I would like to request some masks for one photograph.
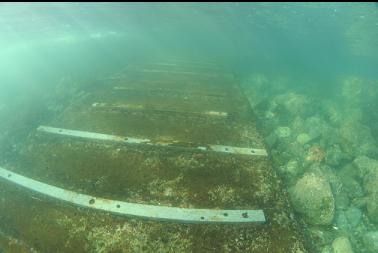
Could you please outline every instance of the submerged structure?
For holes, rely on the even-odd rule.
[[[291,252],[306,252],[305,243],[289,202],[284,186],[272,167],[263,141],[256,128],[253,111],[239,87],[239,82],[226,67],[208,59],[169,58],[161,59],[157,58],[127,65],[123,70],[82,89],[79,93],[62,112],[33,131],[25,142],[21,151],[0,168],[1,199],[0,214],[4,234],[0,234],[0,245],[10,252],[16,252],[21,247],[25,250],[42,252],[92,252]]]

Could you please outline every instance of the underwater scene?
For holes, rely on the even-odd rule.
[[[175,252],[330,253],[378,253],[378,4],[374,2],[358,3],[59,3],[0,3],[0,253],[93,252],[98,253],[149,252],[162,253]]]

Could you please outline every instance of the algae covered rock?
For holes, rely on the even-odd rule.
[[[343,236],[344,237],[339,237],[334,240],[332,244],[333,252],[334,253],[352,253],[354,252],[352,248],[352,246],[348,238]]]
[[[371,221],[378,223],[378,167],[376,167],[376,169],[365,176],[363,185],[365,190],[367,193],[367,209],[368,215]]]
[[[368,104],[375,99],[378,93],[377,85],[378,81],[374,79],[369,79],[363,78],[359,76],[349,76],[342,81],[341,88],[341,95],[345,103],[352,106],[356,107],[360,107],[365,104]]]
[[[307,113],[309,108],[310,101],[309,100],[306,96],[293,92],[289,92],[276,96],[273,100],[285,110],[292,115],[303,115]]]
[[[363,180],[363,187],[367,195],[367,209],[368,215],[371,221],[378,223],[378,160],[371,159],[365,156],[360,156],[355,159],[353,163],[357,168],[361,177]]]
[[[288,127],[279,127],[275,130],[275,134],[280,138],[286,138],[290,136],[291,134],[291,129]]]
[[[326,159],[326,163],[333,166],[339,166],[343,161],[348,159],[348,157],[341,149],[338,145],[333,145],[327,149]]]
[[[311,173],[307,173],[301,178],[297,182],[294,187],[291,187],[290,194],[295,210],[303,215],[307,219],[309,223],[316,225],[326,225],[331,223],[334,217],[335,209],[335,202],[329,182],[323,177],[312,172]]]
[[[366,233],[365,233],[363,237],[363,241],[364,245],[369,253],[374,253],[378,252],[378,231],[371,231]]]
[[[301,144],[305,144],[311,141],[313,139],[306,133],[302,133],[298,135],[296,139],[297,142]]]
[[[302,173],[303,169],[303,166],[296,160],[294,159],[290,159],[284,167],[283,165],[283,172],[284,172],[292,177],[294,177],[299,174]]]
[[[375,170],[378,170],[378,160],[372,159],[366,156],[358,156],[353,162],[354,165],[359,171],[360,176],[363,177],[369,174]]]
[[[369,127],[366,126],[354,121],[349,121],[351,122],[346,122],[341,126],[340,131],[340,136],[341,146],[344,151],[352,155],[362,155],[373,156],[378,154],[378,149],[374,140],[374,138]]]
[[[306,131],[306,133],[310,136],[311,140],[316,139],[322,136],[322,134],[324,134],[326,129],[328,128],[328,124],[318,115],[317,115],[309,117],[305,120],[304,127]]]
[[[367,200],[367,209],[368,215],[371,221],[378,224],[378,191],[376,191],[373,193],[368,195]]]

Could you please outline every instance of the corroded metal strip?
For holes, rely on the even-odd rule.
[[[107,141],[119,142],[129,144],[142,144],[167,147],[178,148],[192,149],[196,150],[209,151],[237,154],[248,155],[267,156],[267,153],[265,149],[246,148],[229,146],[217,145],[207,145],[203,146],[190,143],[186,143],[175,141],[169,141],[161,142],[155,141],[148,139],[144,139],[129,137],[125,137],[114,135],[83,131],[58,128],[46,126],[39,126],[37,130],[44,132],[55,134],[91,139]]]
[[[167,59],[164,59],[166,63],[172,63],[182,65],[190,64],[193,65],[199,65],[214,66],[219,67],[219,63],[217,63],[217,61],[213,60],[215,61],[203,60],[199,60],[193,61],[185,59],[171,59],[165,58]],[[158,62],[157,60],[154,62]]]
[[[183,91],[179,89],[174,90],[176,89],[158,88],[147,88],[149,89],[139,87],[123,86],[116,86],[112,89],[119,91],[119,90],[123,91],[138,92],[147,92],[164,93],[165,95],[168,93],[175,95],[194,97],[202,98],[207,99],[216,98],[220,100],[224,100],[226,96],[226,94],[220,93],[198,92],[188,91]]]
[[[187,111],[171,109],[146,108],[143,104],[129,104],[125,103],[121,104],[112,104],[97,102],[96,102],[92,104],[92,107],[101,108],[115,109],[124,110],[143,110],[158,111],[167,112],[182,113],[193,114],[209,116],[224,117],[228,117],[228,113],[226,112],[212,111],[197,111],[199,112],[193,111]]]
[[[237,154],[252,155],[268,156],[267,155],[267,153],[265,149],[264,149],[244,148],[228,146],[220,145],[209,145],[211,151],[221,152]]]
[[[139,72],[150,73],[154,73],[173,74],[186,75],[197,76],[216,77],[220,76],[219,75],[218,73],[202,73],[198,72],[180,71],[169,70],[157,69],[127,69],[127,71],[130,70]],[[227,77],[229,77],[228,74]]]
[[[63,135],[75,137],[79,137],[83,138],[100,140],[118,142],[122,142],[126,143],[135,144],[149,143],[150,141],[149,139],[145,139],[128,137],[124,137],[113,135],[104,134],[85,131],[72,130],[68,129],[57,128],[45,126],[39,126],[38,129],[39,131]]]
[[[159,69],[164,68],[169,68],[172,70],[180,70],[178,69],[184,70],[191,69],[197,71],[216,71],[220,72],[221,71],[221,67],[216,65],[208,64],[188,63],[184,63],[164,62],[151,62],[144,65],[140,65],[141,67],[144,66],[159,68]],[[134,66],[136,65],[130,66],[134,68],[140,66],[136,66]]]
[[[160,206],[132,203],[108,199],[100,198],[67,190],[38,181],[13,172],[0,167],[0,177],[14,183],[33,191],[40,193],[47,196],[81,206],[132,217],[135,217],[154,220],[169,221],[183,223],[199,223],[197,224],[208,223],[216,224],[223,223],[238,223],[265,222],[265,218],[263,210],[223,210],[201,209],[190,209],[164,206]]]
[[[152,63],[149,63],[149,65],[165,66],[172,67],[180,67],[197,68],[204,68],[209,69],[207,68],[219,69],[219,66],[213,64],[209,64],[189,63],[184,64],[186,63],[162,62],[156,62]]]

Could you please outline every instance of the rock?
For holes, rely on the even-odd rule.
[[[325,147],[330,147],[339,146],[340,142],[340,137],[338,128],[334,128],[328,125],[329,124],[324,124],[322,132],[322,136],[320,141],[319,144]]]
[[[368,195],[367,200],[367,209],[368,215],[371,221],[378,224],[378,190],[375,190],[374,192]]]
[[[247,96],[251,106],[255,107],[267,98],[268,95],[266,87],[270,82],[267,77],[261,74],[254,74],[252,75],[251,75],[247,78],[241,84]]]
[[[333,252],[336,253],[353,253],[353,250],[350,242],[348,238],[346,237],[339,237],[335,239],[332,244]]]
[[[303,167],[301,163],[294,159],[290,159],[286,164],[287,165],[280,166],[279,168],[286,180],[289,185],[293,184],[298,176],[299,175],[303,174],[305,168]]]
[[[361,105],[371,103],[375,99],[378,92],[377,85],[377,80],[366,79],[358,76],[349,76],[342,81],[341,91],[341,95],[345,102],[348,106],[357,107],[361,107]]]
[[[304,119],[298,116],[296,117],[292,120],[291,127],[292,130],[298,133],[304,132],[305,127],[305,123]]]
[[[324,131],[324,130],[327,126],[327,125],[323,119],[317,115],[318,116],[313,116],[306,119],[305,122],[305,128],[307,133],[311,138],[312,139],[316,139],[320,137]]]
[[[350,105],[345,106],[338,101],[332,100],[334,101],[324,101],[322,104],[322,111],[324,115],[326,120],[335,126],[338,126],[347,121],[361,121],[363,116],[362,111],[360,108],[354,107],[350,107]]]
[[[335,195],[335,208],[338,209],[344,210],[349,207],[350,201],[347,194],[344,191]]]
[[[363,210],[366,209],[367,202],[367,198],[365,197],[358,197],[354,199],[353,200],[351,204],[354,206]]]
[[[377,253],[378,251],[378,231],[371,231],[366,233],[365,233],[363,237],[363,242],[366,249],[369,253]]]
[[[365,156],[358,156],[353,162],[354,166],[359,170],[359,173],[360,177],[363,177],[369,173],[373,170],[376,170],[378,167],[378,160],[371,159]]]
[[[315,146],[311,146],[307,151],[307,153],[305,157],[305,161],[310,164],[316,162],[314,163],[319,163],[325,160],[326,156],[326,152],[324,148],[320,147],[321,146],[313,145]]]
[[[358,208],[354,207],[350,207],[345,211],[345,215],[348,221],[348,223],[352,228],[358,226],[360,223],[362,219],[362,211]]]
[[[339,124],[342,119],[340,112],[341,111],[341,107],[336,103],[334,101],[324,100],[322,104],[322,110],[327,120],[333,124]]]
[[[344,192],[352,199],[364,197],[365,193],[358,179],[358,176],[353,176],[353,173],[352,175],[347,173],[342,173],[338,174],[342,182],[342,187]],[[345,168],[344,166],[343,170]],[[346,171],[341,171],[344,172]]]
[[[304,144],[305,144],[311,141],[313,139],[306,133],[302,133],[298,135],[296,139],[297,142],[303,145]]]
[[[300,158],[304,156],[306,151],[305,147],[302,145],[296,142],[291,142],[287,139],[284,139],[287,141],[283,142],[284,146],[283,150],[282,148],[281,150],[290,154],[290,158]]]
[[[374,137],[372,136],[370,128],[355,121],[346,122],[341,126],[340,131],[340,143],[343,150],[348,153],[352,155],[375,155],[377,151],[377,148],[374,141]]]
[[[279,105],[284,108],[287,112],[294,116],[299,115],[303,115],[307,113],[307,109],[309,108],[309,100],[306,96],[302,95],[293,92],[289,92],[275,97],[274,100]]]
[[[296,175],[301,171],[301,167],[297,160],[290,160],[285,167],[285,172],[291,175]]]
[[[332,248],[332,247],[328,245],[324,247],[323,248],[321,251],[321,253],[333,253]]]
[[[276,133],[277,137],[282,138],[286,138],[290,136],[291,134],[291,129],[288,127],[278,127],[275,131],[275,135]]]
[[[333,235],[333,231],[329,230],[327,230],[318,226],[308,226],[308,228],[309,236],[310,240],[316,240],[315,244],[318,245],[330,245],[332,242],[334,237]]]
[[[336,212],[335,219],[335,224],[337,225],[338,229],[344,231],[348,231],[349,229],[348,220],[346,216],[344,211],[342,210],[340,210]]]
[[[361,108],[357,108],[353,107],[351,108],[347,108],[343,110],[341,115],[343,118],[343,122],[353,121],[357,122],[361,122],[363,119],[363,112]]]
[[[340,177],[336,174],[334,169],[326,165],[316,164],[315,164],[310,167],[312,173],[313,171],[316,175],[316,173],[321,174],[323,178],[325,178],[327,182],[329,182],[331,189],[334,194],[334,197],[343,192],[342,182]]]
[[[329,182],[325,178],[314,173],[306,173],[302,178],[298,180],[294,187],[291,188],[290,192],[290,196],[292,200],[295,210],[303,215],[307,219],[309,223],[316,225],[324,225],[331,224],[334,217],[335,209],[335,202]]]
[[[266,111],[264,114],[264,118],[269,120],[274,118],[275,116],[276,118],[276,114],[274,112],[270,111]]]
[[[370,141],[365,142],[360,144],[359,150],[360,151],[356,153],[359,155],[361,155],[360,154],[369,156],[373,157],[377,157],[378,155],[378,147],[375,142],[374,142],[370,140]]]
[[[326,156],[326,163],[333,166],[339,166],[343,160],[347,159],[347,157],[341,150],[339,146],[340,145],[332,145],[331,147],[327,149]]]
[[[359,169],[360,175],[363,179],[363,187],[367,195],[367,209],[368,215],[371,221],[378,223],[378,186],[377,188],[378,182],[378,161],[364,156],[360,156],[354,160],[354,165]]]

